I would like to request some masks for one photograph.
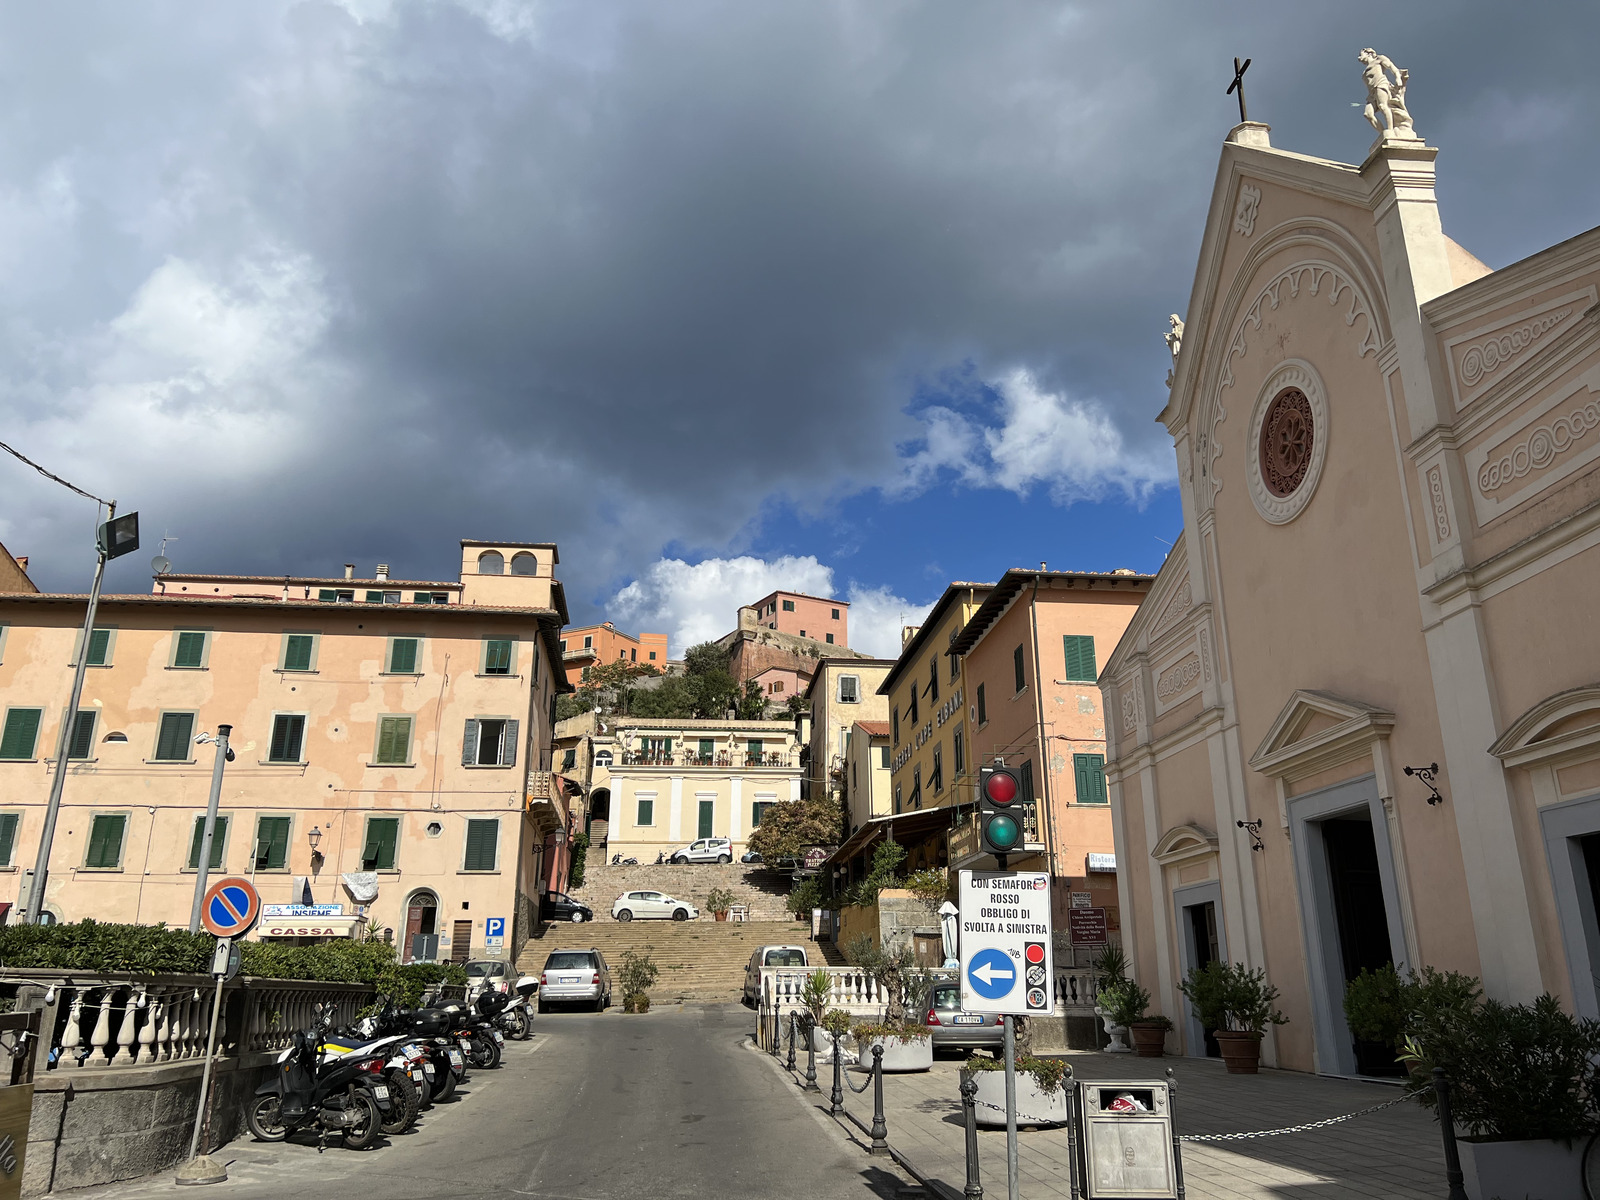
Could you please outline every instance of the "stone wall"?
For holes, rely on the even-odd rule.
[[[878,903],[880,944],[887,953],[912,945],[914,934],[939,935],[941,930],[937,904],[924,901],[905,889],[886,889],[880,893]]]

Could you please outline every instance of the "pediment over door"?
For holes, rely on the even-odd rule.
[[[1600,683],[1559,692],[1535,705],[1510,725],[1489,749],[1507,766],[1529,766],[1563,759],[1584,758],[1600,751]]]
[[[1250,760],[1250,768],[1270,777],[1293,780],[1336,766],[1368,752],[1373,742],[1388,737],[1396,721],[1395,715],[1387,710],[1315,690],[1300,690],[1293,693]]]
[[[1151,857],[1161,864],[1166,865],[1215,853],[1218,848],[1218,840],[1215,835],[1196,825],[1185,824],[1176,826],[1164,833],[1151,851]]]

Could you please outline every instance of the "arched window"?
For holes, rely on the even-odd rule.
[[[524,551],[514,555],[511,561],[511,574],[518,576],[533,576],[537,574],[538,563],[535,555]]]
[[[499,552],[491,550],[481,554],[478,560],[478,573],[485,575],[501,575],[505,573],[505,559]]]
[[[601,767],[610,768],[612,764],[613,758],[612,752],[608,750],[600,750],[595,753],[594,762],[594,767]]]

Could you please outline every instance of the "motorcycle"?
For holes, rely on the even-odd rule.
[[[514,993],[509,985],[503,983],[486,990],[476,991],[469,995],[469,1003],[481,1020],[487,1022],[491,1030],[499,1030],[507,1037],[516,1040],[529,1040],[532,1036],[532,1014],[528,1007],[529,999],[538,988],[538,979],[533,976],[523,976],[517,980]]]
[[[637,857],[631,857],[623,858],[620,853],[612,856],[611,865],[639,865]]]
[[[259,1086],[246,1112],[247,1124],[255,1138],[269,1142],[285,1140],[290,1133],[313,1126],[318,1130],[318,1152],[323,1152],[330,1132],[339,1132],[347,1149],[364,1150],[374,1146],[382,1135],[382,1126],[392,1104],[384,1067],[388,1046],[371,1052],[356,1051],[323,1061],[324,1036],[331,1025],[331,1015],[318,1006],[312,1030],[294,1032],[291,1043],[278,1057],[275,1075]]]
[[[323,1061],[328,1062],[342,1056],[357,1055],[386,1051],[389,1055],[384,1064],[391,1092],[391,1107],[383,1126],[383,1132],[394,1137],[412,1128],[420,1111],[431,1104],[435,1069],[422,1047],[399,1036],[387,1017],[392,1008],[392,999],[386,997],[378,1013],[366,1017],[324,1039]]]

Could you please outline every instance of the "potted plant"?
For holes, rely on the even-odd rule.
[[[880,1044],[884,1050],[882,1064],[884,1072],[909,1072],[930,1070],[933,1062],[930,1032],[922,1023],[883,1020],[855,1024],[850,1031],[856,1043],[858,1060],[856,1070],[871,1070],[874,1060],[873,1047]]]
[[[1070,1118],[1065,1086],[1067,1064],[1062,1059],[1040,1058],[1018,1052],[1016,1059],[1016,1108],[1018,1125],[1064,1125]],[[1003,1127],[1006,1123],[1003,1058],[974,1054],[966,1062],[963,1074],[977,1083],[976,1104],[976,1123],[985,1127]]]
[[[640,955],[630,950],[624,952],[618,974],[623,996],[623,1012],[628,1013],[648,1013],[650,1006],[648,988],[656,982],[660,972],[649,954]]]
[[[829,1039],[822,1029],[822,1021],[834,988],[832,977],[826,969],[818,968],[807,975],[801,987],[799,997],[810,1016],[809,1033],[813,1047],[820,1052],[829,1044]]]
[[[712,913],[716,921],[727,921],[729,911],[736,899],[731,890],[719,886],[711,889],[707,897],[706,906]]]
[[[1133,980],[1123,979],[1100,992],[1100,1005],[1106,1008],[1116,1026],[1127,1028],[1136,1053],[1141,1057],[1161,1057],[1164,1052],[1165,1035],[1172,1027],[1171,1021],[1163,1015],[1146,1015],[1151,999],[1149,992]]]
[[[1459,1141],[1468,1194],[1476,1198],[1524,1195],[1534,1180],[1542,1186],[1539,1195],[1552,1198],[1582,1196],[1581,1162],[1584,1145],[1600,1121],[1600,1083],[1594,1063],[1600,1052],[1600,1022],[1569,1016],[1548,992],[1528,1004],[1508,1004],[1488,999],[1425,1005],[1409,1013],[1402,1060],[1409,1069],[1411,1094],[1430,1108],[1437,1104],[1431,1087],[1433,1067],[1443,1067],[1450,1083],[1452,1119],[1467,1134]]]
[[[1284,1025],[1288,1019],[1274,1007],[1280,991],[1266,982],[1264,969],[1249,970],[1241,963],[1235,964],[1215,960],[1203,967],[1192,970],[1180,988],[1191,1003],[1202,1025],[1216,1036],[1227,1071],[1234,1074],[1257,1074],[1259,1068],[1260,1046],[1267,1025]]]
[[[1107,944],[1090,962],[1090,968],[1100,974],[1094,1012],[1101,1018],[1110,1044],[1105,1047],[1108,1053],[1130,1053],[1130,1048],[1122,1039],[1128,1032],[1127,1023],[1118,1020],[1113,1009],[1120,996],[1126,980],[1127,961],[1120,948]]]

